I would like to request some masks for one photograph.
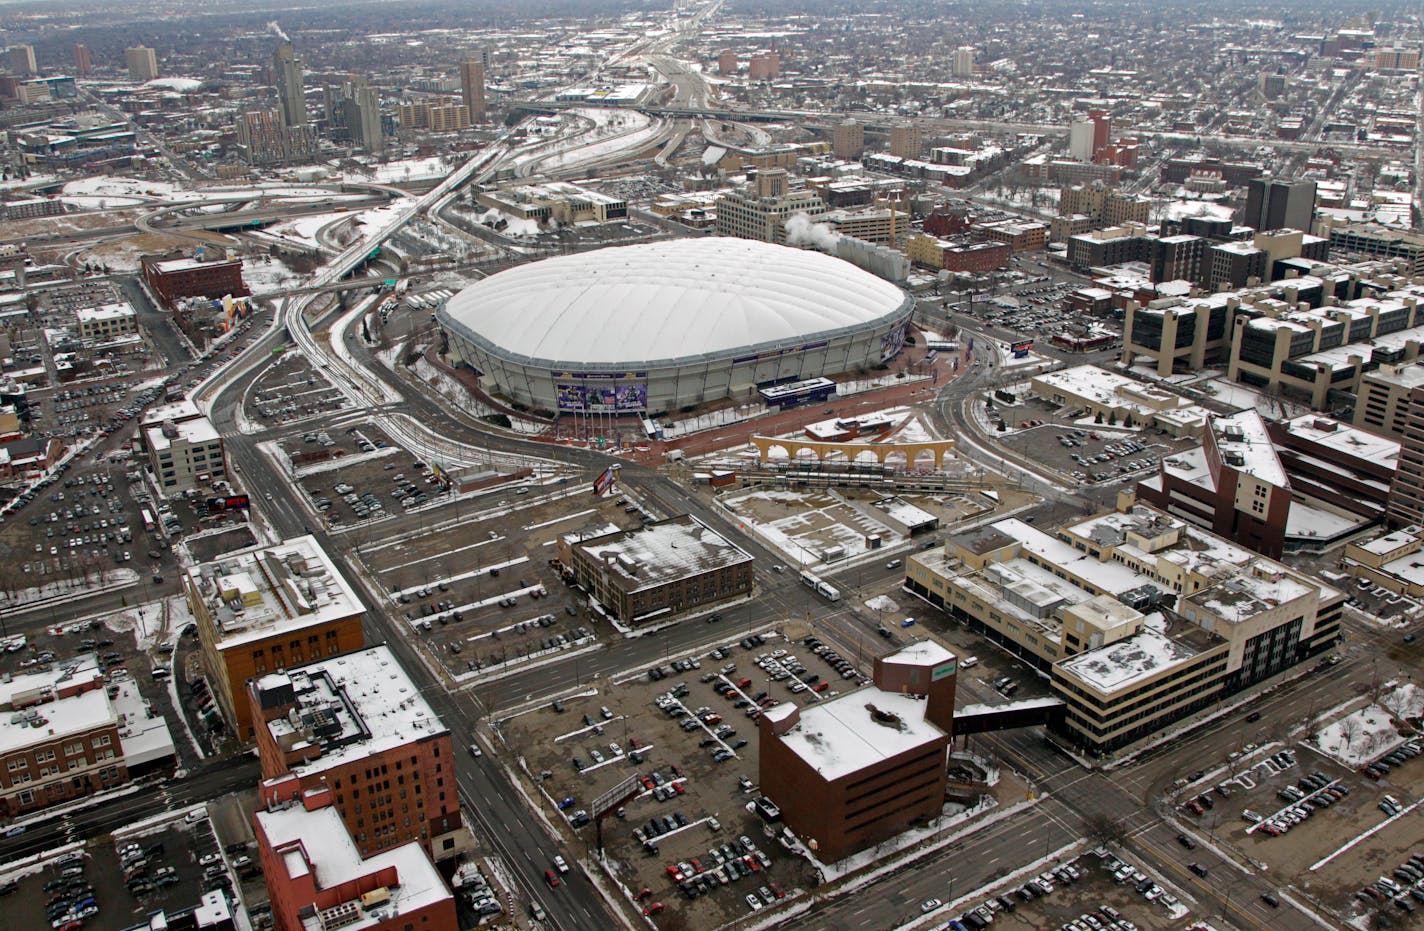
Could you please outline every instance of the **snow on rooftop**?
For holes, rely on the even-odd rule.
[[[419,844],[414,842],[363,859],[336,809],[330,806],[308,811],[299,803],[277,810],[258,810],[255,815],[260,831],[274,851],[278,851],[289,876],[299,876],[313,871],[317,890],[331,889],[392,867],[397,871],[397,882],[387,887],[390,898],[369,910],[362,909],[359,919],[341,926],[356,931],[389,921],[393,915],[408,914],[451,897],[451,893]],[[359,901],[354,892],[350,901]]]
[[[912,696],[866,687],[801,710],[799,722],[780,738],[786,746],[828,781],[836,780],[922,746],[945,735],[940,728],[924,718],[926,702]]]
[[[308,737],[302,728],[304,716],[333,722],[339,728],[310,735],[310,742],[321,745],[322,754],[291,767],[298,774],[315,773],[434,735],[449,732],[387,647],[383,645],[326,659],[289,670],[286,676],[295,689],[296,706],[287,717],[275,719],[267,725],[280,742],[289,735]]]
[[[500,272],[459,292],[439,312],[440,319],[462,336],[496,354],[560,370],[567,365],[642,365],[733,350],[790,346],[900,316],[909,305],[907,296],[897,287],[842,260],[818,252],[741,239],[693,238],[607,248],[554,258]]]
[[[308,535],[274,544],[252,547],[188,569],[192,585],[207,605],[219,631],[218,649],[224,650],[283,633],[340,620],[360,613],[364,610],[353,589],[314,538]]]
[[[1312,414],[1308,414],[1284,422],[1284,427],[1290,434],[1358,459],[1366,460],[1389,469],[1396,468],[1401,446],[1399,442],[1364,431],[1339,421]],[[1423,373],[1424,366],[1415,366]]]
[[[883,658],[887,661],[922,663],[926,665],[935,665],[955,658],[955,654],[939,643],[931,640],[922,640],[908,645]]]
[[[1057,668],[1101,693],[1110,693],[1118,691],[1194,659],[1199,654],[1196,650],[1173,640],[1158,631],[1145,627],[1142,631],[1126,639],[1074,656],[1059,663]]]
[[[1279,459],[1263,418],[1257,411],[1249,409],[1227,416],[1213,418],[1210,423],[1215,442],[1223,463],[1279,488],[1290,488],[1289,479]]]
[[[173,436],[167,435],[168,425],[149,426],[144,430],[149,447],[156,452],[170,449],[175,440],[182,440],[191,445],[213,442],[221,437],[211,422],[205,416],[172,423]]]
[[[581,546],[605,567],[626,591],[638,591],[659,586],[673,580],[751,561],[750,555],[694,518],[683,517],[646,525],[640,530],[619,531],[607,537],[586,540]]]
[[[120,719],[103,686],[102,675],[92,654],[87,654],[43,672],[15,675],[0,683],[0,727],[0,755],[6,755],[40,743],[48,743],[65,736],[82,734],[107,725],[117,725]],[[63,698],[56,697],[63,690],[88,688],[81,693]]]

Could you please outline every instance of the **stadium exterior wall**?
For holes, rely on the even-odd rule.
[[[517,403],[539,411],[572,411],[576,406],[559,386],[585,385],[590,389],[645,385],[645,394],[628,391],[629,405],[616,401],[586,404],[583,409],[635,414],[645,411],[660,414],[729,397],[742,400],[742,395],[767,382],[806,379],[874,367],[898,354],[915,304],[908,294],[898,308],[880,318],[838,330],[809,334],[798,340],[743,347],[711,354],[685,356],[675,359],[633,361],[591,369],[587,364],[528,358],[504,352],[439,310],[436,317],[449,335],[451,353],[493,383],[493,389]]]

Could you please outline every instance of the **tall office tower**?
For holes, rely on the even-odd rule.
[[[852,121],[846,121],[835,126],[833,130],[833,153],[837,158],[852,159],[859,159],[864,152],[864,130],[862,124]]]
[[[301,61],[296,58],[291,43],[285,41],[279,44],[274,54],[273,67],[282,125],[288,127],[307,126],[304,86],[304,75]]]
[[[1070,127],[1069,150],[1070,157],[1076,161],[1088,163],[1093,161],[1094,143],[1096,127],[1093,122],[1085,120],[1075,120]]]
[[[1088,111],[1088,119],[1094,125],[1093,144],[1093,151],[1095,157],[1100,150],[1109,145],[1111,133],[1111,118],[1106,110],[1098,109],[1093,109]]]
[[[17,45],[9,47],[7,56],[9,69],[13,72],[20,75],[32,75],[38,72],[37,63],[33,46],[27,45]]]
[[[464,102],[468,110],[471,122],[482,123],[487,119],[487,108],[485,94],[485,65],[480,57],[467,57],[460,64],[460,76]]]
[[[1316,186],[1314,181],[1288,181],[1267,176],[1249,181],[1243,225],[1262,231],[1288,228],[1310,233],[1315,209]]]
[[[143,46],[136,46],[125,49],[125,61],[131,80],[139,83],[152,80],[158,77],[158,67],[154,50]]]
[[[75,68],[77,76],[90,76],[92,73],[92,69],[89,50],[86,44],[76,44],[74,48]]]
[[[917,159],[921,158],[922,144],[921,135],[919,127],[911,124],[900,124],[892,127],[890,133],[889,150],[891,155],[905,159]]]
[[[974,48],[969,46],[963,46],[956,49],[953,59],[953,76],[961,78],[974,76],[975,71],[975,59],[976,53]]]
[[[379,96],[376,89],[366,86],[354,88],[349,100],[347,121],[353,142],[373,155],[383,152],[384,144]]]
[[[338,82],[332,80],[322,85],[323,113],[327,135],[333,140],[350,142],[355,140],[359,121],[353,123],[350,118],[355,112],[353,105],[357,93],[366,87],[366,77],[352,73],[347,75],[346,79]]]

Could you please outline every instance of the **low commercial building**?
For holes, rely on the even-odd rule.
[[[359,931],[459,931],[454,897],[418,843],[411,843],[366,856],[352,840],[333,804],[331,791],[320,790],[277,808],[258,811],[252,815],[259,857],[269,895],[276,931],[314,931],[343,928]]]
[[[172,495],[206,487],[227,477],[223,440],[209,419],[201,414],[193,402],[185,400],[150,409],[141,421],[139,433],[155,482],[163,494]]]
[[[1039,222],[1002,221],[1004,222],[981,224],[975,227],[976,231],[989,240],[1008,244],[1014,253],[1043,248],[1047,239],[1048,227]]]
[[[216,300],[228,295],[235,297],[248,296],[250,292],[242,280],[242,260],[203,261],[193,258],[164,259],[150,256],[141,260],[145,280],[162,302],[170,308],[185,297],[203,297]]]
[[[1130,426],[1157,426],[1175,436],[1201,436],[1209,411],[1159,386],[1138,381],[1093,365],[1083,365],[1034,376],[1030,384],[1034,395],[1065,407],[1083,409],[1088,415],[1102,417],[1105,422]]]
[[[1424,597],[1424,559],[1418,555],[1424,548],[1424,528],[1414,525],[1395,530],[1366,541],[1346,543],[1343,560],[1345,570],[1356,578],[1387,590],[1397,595],[1417,599]]]
[[[1044,672],[1066,707],[1060,733],[1082,751],[1096,755],[1117,750],[1331,648],[1338,641],[1345,594],[1297,571],[1155,508],[1133,504],[1046,532],[1014,518],[952,538],[944,550],[916,553],[907,560],[906,587]]]
[[[246,694],[247,679],[364,647],[361,623],[365,611],[351,586],[312,536],[303,536],[271,545],[254,546],[187,569],[182,578],[188,607],[196,619],[204,669],[216,698],[241,741],[252,741],[256,726]]]
[[[263,780],[260,791],[269,808],[328,788],[346,832],[363,856],[417,842],[435,862],[471,851],[473,839],[463,824],[455,778],[455,752],[451,734],[384,644],[295,666],[247,680],[245,696],[253,722]],[[401,791],[389,791],[392,778]]]
[[[621,530],[582,540],[565,535],[556,545],[564,565],[609,615],[633,626],[664,621],[695,608],[747,596],[753,588],[752,556],[690,515],[685,515],[647,524],[639,530]]]
[[[120,786],[132,776],[171,763],[176,751],[163,716],[150,716],[147,704],[131,678],[110,686],[92,653],[68,660],[47,671],[20,673],[0,680],[0,816],[9,818]]]
[[[758,720],[759,773],[761,790],[780,808],[785,824],[823,860],[836,861],[939,815],[945,802],[948,747],[952,736],[957,677],[956,655],[933,641],[922,641],[875,660],[874,685],[802,708],[789,701],[766,711]]]
[[[136,311],[126,301],[89,308],[81,308],[76,311],[77,324],[81,338],[99,341],[110,340],[120,336],[137,333]]]
[[[524,219],[543,220],[550,219],[566,224],[581,222],[604,222],[627,219],[627,202],[623,199],[565,182],[552,181],[536,185],[522,185],[479,192],[476,196],[479,203]]]

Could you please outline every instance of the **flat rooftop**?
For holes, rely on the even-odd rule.
[[[866,687],[801,710],[799,722],[778,739],[829,782],[836,780],[945,737],[944,731],[924,718],[926,702],[913,696]]]
[[[383,645],[333,657],[283,672],[264,675],[255,683],[258,690],[292,687],[296,705],[286,717],[274,719],[266,725],[277,743],[287,751],[317,745],[320,755],[291,767],[298,774],[311,774],[448,731],[387,647]]]
[[[646,525],[641,530],[621,531],[575,544],[604,566],[617,586],[629,593],[656,587],[693,575],[730,567],[753,560],[748,553],[692,517],[686,515]]]
[[[419,844],[414,842],[363,859],[334,806],[308,811],[299,803],[282,809],[256,812],[254,817],[289,877],[313,874],[317,890],[331,889],[393,867],[396,871],[398,882],[386,885],[390,897],[368,909],[361,906],[358,894],[343,903],[354,917],[342,919],[339,927],[358,930],[387,923],[394,918],[452,897],[449,890]],[[315,911],[302,922],[303,931],[316,931],[333,925],[322,922],[322,911]]]
[[[1081,681],[1100,693],[1108,694],[1120,691],[1192,661],[1198,657],[1210,644],[1206,642],[1194,643],[1182,638],[1174,638],[1154,628],[1145,627],[1142,631],[1128,638],[1069,658],[1057,663],[1058,670]],[[1183,635],[1199,629],[1183,624]]]
[[[357,615],[364,610],[353,589],[312,536],[307,535],[275,544],[249,548],[188,569],[189,582],[208,606],[218,628],[220,650]]]

